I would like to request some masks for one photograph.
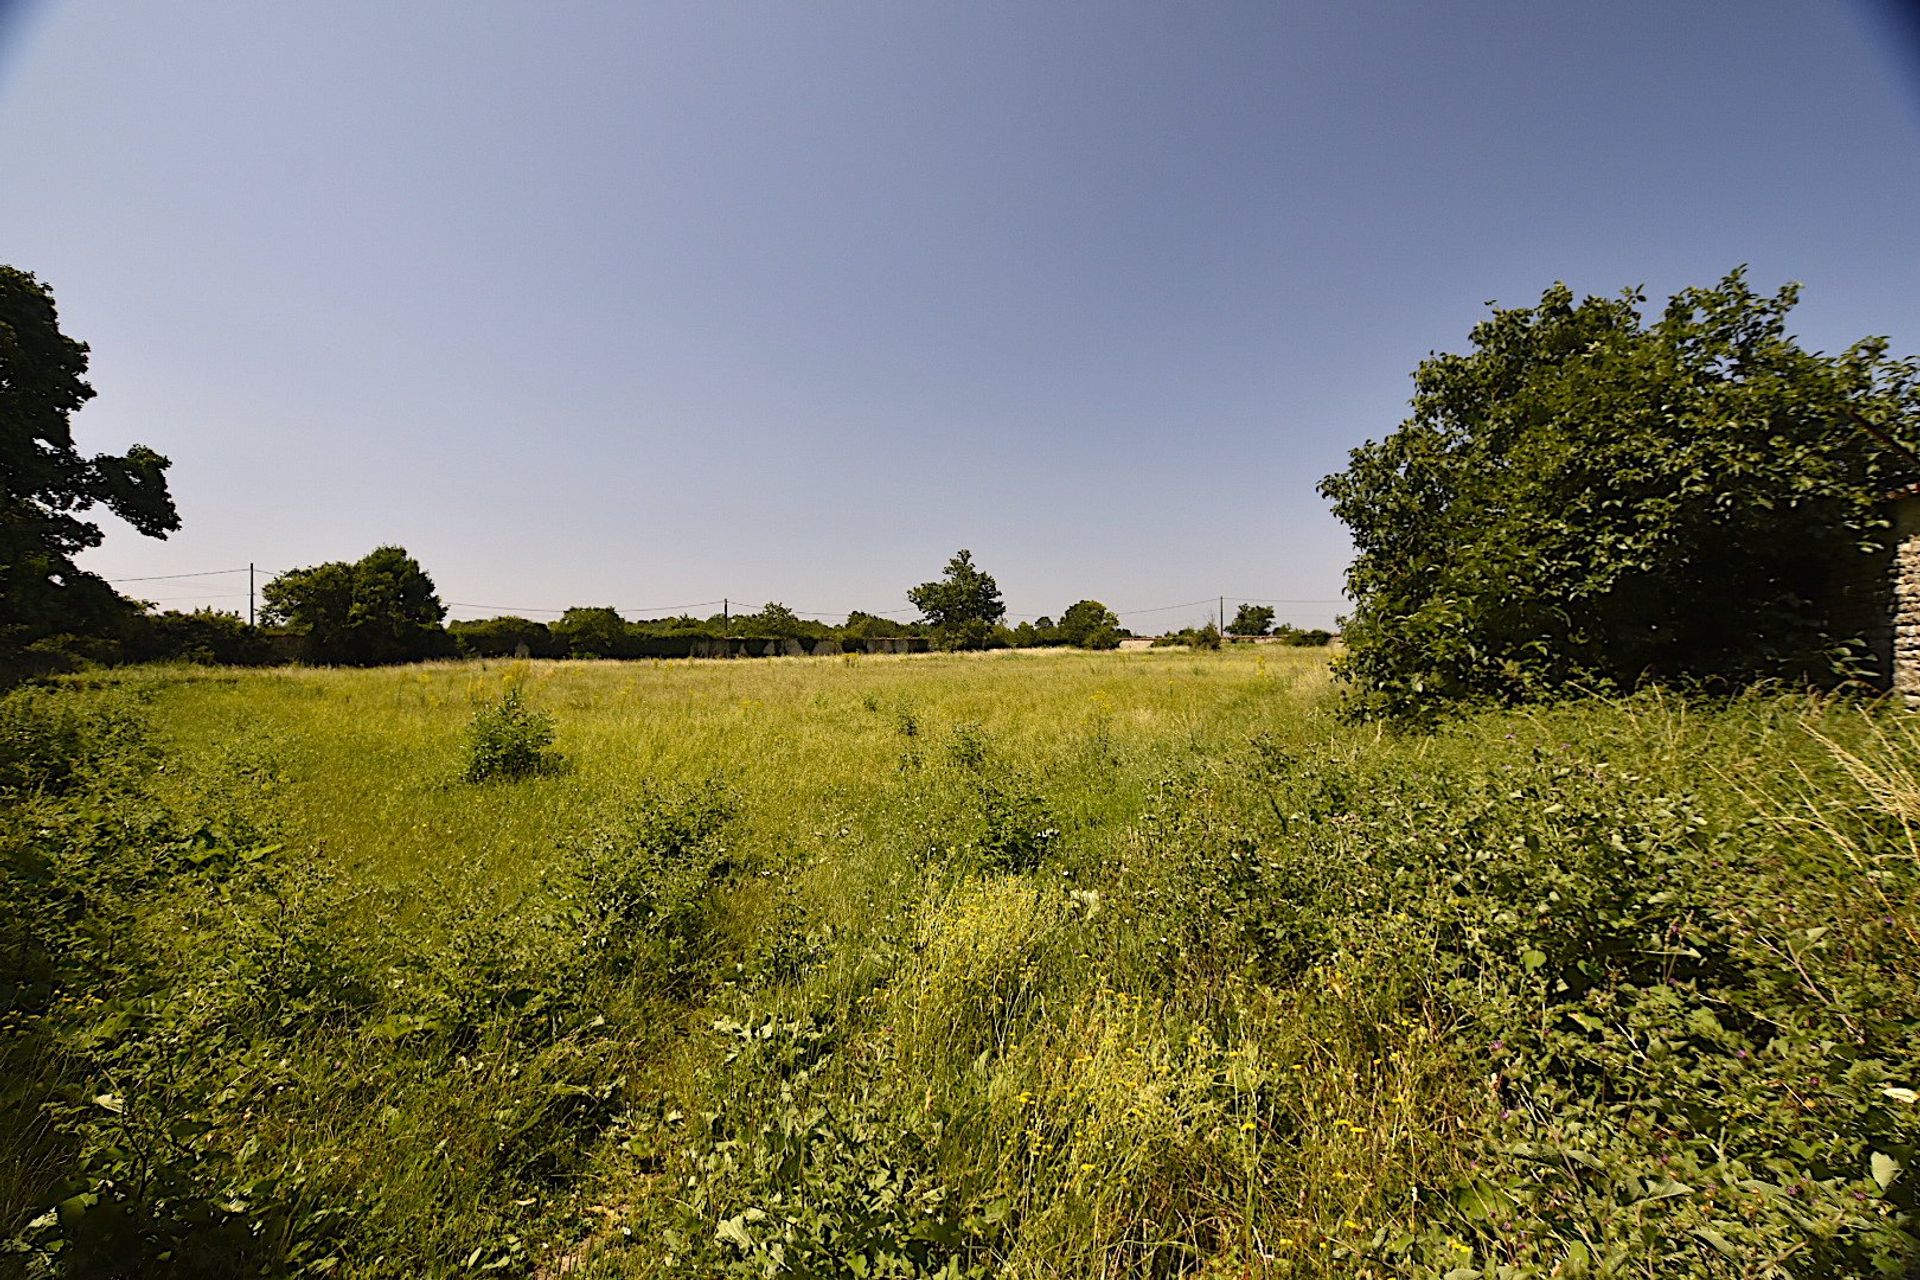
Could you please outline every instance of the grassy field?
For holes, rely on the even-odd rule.
[[[1907,1276],[1920,1260],[1913,1171],[1920,1131],[1920,733],[1889,709],[1764,695],[1709,707],[1656,697],[1478,717],[1420,736],[1341,721],[1323,650],[1255,648],[670,663],[451,664],[367,671],[132,669],[1,703],[4,872],[0,1264],[28,1274],[710,1276]],[[522,781],[463,782],[468,722],[509,690],[554,720],[562,767]]]

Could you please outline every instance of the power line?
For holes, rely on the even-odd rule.
[[[251,593],[243,592],[210,595],[202,594],[187,596],[162,598],[147,602],[156,604],[191,600],[196,601],[246,598]]]
[[[1162,612],[1177,609],[1195,607],[1203,605],[1211,605],[1215,601],[1211,598],[1191,602],[1122,611],[1116,611],[1117,616],[1130,616],[1136,614]]]
[[[171,580],[228,575],[248,572],[245,566],[236,569],[138,577],[104,580],[112,584],[151,581]]]
[[[524,606],[505,606],[494,604],[449,601],[445,604],[450,608],[458,608],[496,610],[508,615],[531,614],[529,613],[562,614],[567,610],[528,607]]]
[[[1343,599],[1295,599],[1265,598],[1246,596],[1239,596],[1229,592],[1226,598],[1248,603],[1306,605],[1334,605],[1348,603]]]

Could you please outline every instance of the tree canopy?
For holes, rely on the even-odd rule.
[[[936,641],[945,648],[977,648],[985,645],[994,625],[1004,617],[1005,608],[995,579],[975,566],[970,550],[962,549],[949,560],[942,578],[919,585],[908,592],[908,601],[921,611],[925,622],[933,628]]]
[[[104,580],[77,567],[73,556],[102,542],[101,526],[83,516],[102,505],[144,535],[163,538],[181,525],[164,476],[170,461],[142,444],[122,454],[85,455],[76,447],[69,417],[96,394],[86,380],[89,347],[61,333],[52,292],[29,273],[0,265],[0,673],[19,669],[33,645],[59,635],[97,633],[116,626],[128,609]]]
[[[1266,635],[1273,627],[1276,610],[1271,606],[1242,603],[1238,607],[1237,612],[1226,628],[1228,634],[1245,637],[1257,637]]]
[[[559,642],[570,656],[588,658],[624,657],[628,646],[629,624],[613,607],[570,607],[550,627],[552,638]]]
[[[371,665],[444,656],[452,650],[452,643],[440,624],[446,613],[430,577],[403,548],[383,545],[356,562],[331,562],[278,575],[264,587],[262,619],[305,636],[308,659],[342,665]]]
[[[1116,649],[1120,642],[1120,623],[1118,617],[1101,602],[1083,599],[1069,607],[1063,615],[1058,625],[1059,635],[1065,644],[1088,649]]]
[[[1920,479],[1910,455],[1891,441],[1920,436],[1920,365],[1888,358],[1884,339],[1863,339],[1835,357],[1805,350],[1785,330],[1797,287],[1761,296],[1737,270],[1714,287],[1683,290],[1649,323],[1640,292],[1577,301],[1565,285],[1554,285],[1534,308],[1499,309],[1472,330],[1467,354],[1436,354],[1417,366],[1411,416],[1386,438],[1352,450],[1348,467],[1320,484],[1355,543],[1343,670],[1374,710],[1411,714],[1461,700],[1524,701],[1572,690],[1616,691],[1647,682],[1689,683],[1828,676],[1859,661],[1858,647],[1827,624],[1820,601],[1829,571],[1848,555],[1885,544],[1886,524],[1877,503],[1892,486]]]

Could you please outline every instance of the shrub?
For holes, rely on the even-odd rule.
[[[15,797],[32,791],[60,791],[113,757],[133,754],[143,741],[142,723],[122,700],[106,698],[81,699],[67,693],[28,688],[0,695],[0,796]]]
[[[478,783],[498,778],[516,780],[556,770],[562,757],[547,750],[555,737],[552,717],[526,706],[517,688],[509,689],[499,701],[477,711],[468,730],[466,782]]]
[[[1624,692],[1644,683],[1733,685],[1769,678],[1828,680],[1854,672],[1862,657],[1821,610],[1827,581],[1844,558],[1886,546],[1882,496],[1914,478],[1909,454],[1880,442],[1920,431],[1920,363],[1888,359],[1884,340],[1865,339],[1836,357],[1803,350],[1784,328],[1797,290],[1758,296],[1737,270],[1714,288],[1680,292],[1652,324],[1642,321],[1639,293],[1580,300],[1557,284],[1534,307],[1499,310],[1471,331],[1471,353],[1435,355],[1416,368],[1413,415],[1382,441],[1353,449],[1348,467],[1319,486],[1355,539],[1343,674],[1360,687],[1362,710],[1392,715],[1428,714],[1452,703],[1544,701],[1571,689]]]

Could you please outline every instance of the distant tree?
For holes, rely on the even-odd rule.
[[[626,625],[630,634],[658,637],[697,635],[719,636],[723,634],[722,618],[717,614],[709,621],[683,614],[664,618],[631,621]]]
[[[1680,292],[1650,324],[1640,316],[1641,293],[1578,301],[1564,284],[1547,290],[1537,307],[1498,310],[1471,331],[1471,352],[1433,356],[1416,368],[1412,416],[1382,441],[1352,450],[1348,467],[1320,484],[1357,546],[1347,583],[1355,609],[1345,621],[1343,674],[1358,685],[1365,710],[1414,715],[1460,701],[1535,701],[1571,690],[1624,690],[1645,682],[1731,685],[1759,678],[1819,679],[1849,670],[1858,654],[1829,626],[1820,604],[1826,578],[1842,557],[1888,542],[1882,495],[1917,478],[1910,460],[1886,441],[1920,439],[1920,363],[1888,359],[1884,339],[1865,339],[1835,357],[1803,350],[1785,330],[1797,288],[1760,296],[1737,270],[1713,288]]]
[[[36,664],[29,649],[59,647],[54,638],[63,635],[101,636],[118,629],[131,610],[102,578],[78,568],[72,557],[104,540],[100,526],[81,517],[101,505],[144,535],[161,539],[181,525],[164,477],[170,461],[145,445],[134,445],[124,454],[82,455],[73,439],[69,417],[96,393],[85,380],[89,347],[61,333],[52,293],[30,273],[0,265],[0,680]]]
[[[816,628],[812,623],[802,620],[787,607],[777,602],[768,602],[757,614],[745,615],[735,621],[734,630],[736,635],[782,639],[796,639],[809,636]]]
[[[451,654],[453,643],[439,624],[446,613],[430,577],[402,547],[382,546],[355,563],[331,562],[278,575],[263,588],[263,620],[304,636],[307,656],[312,661],[343,665],[367,665],[411,661]]]
[[[1086,649],[1116,649],[1120,642],[1118,617],[1099,601],[1083,600],[1071,605],[1063,615],[1057,630],[1064,643]]]
[[[446,627],[464,655],[479,657],[503,657],[516,655],[524,646],[529,656],[542,657],[550,656],[553,648],[552,635],[546,623],[509,615],[485,619],[453,622]]]
[[[900,624],[872,613],[856,610],[851,612],[840,630],[843,637],[853,639],[864,639],[895,636],[901,632]]]
[[[202,609],[189,612],[149,610],[130,614],[122,630],[124,657],[129,662],[181,661],[209,665],[257,665],[270,661],[271,655],[265,635],[234,612]]]
[[[563,648],[568,656],[576,658],[613,658],[626,656],[628,651],[629,625],[615,609],[608,607],[574,607],[568,609],[549,627],[555,642]]]
[[[1004,617],[1005,609],[995,580],[974,565],[970,551],[963,549],[948,561],[942,579],[925,583],[908,592],[908,600],[921,611],[924,620],[933,630],[936,642],[943,648],[975,648],[984,647],[994,625]]]
[[[1266,635],[1273,625],[1276,611],[1272,606],[1259,606],[1242,603],[1226,629],[1228,634],[1244,637],[1257,637]]]

